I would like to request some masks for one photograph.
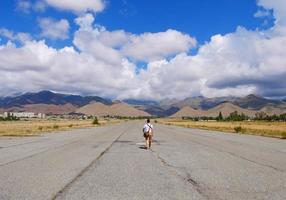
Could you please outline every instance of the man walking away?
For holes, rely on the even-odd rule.
[[[153,133],[153,126],[150,122],[150,119],[147,119],[147,122],[144,124],[143,129],[143,134],[146,141],[146,149],[151,148]]]

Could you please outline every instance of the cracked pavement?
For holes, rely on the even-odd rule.
[[[0,138],[0,199],[141,199],[257,199],[286,199],[286,141],[277,139],[224,133],[155,124],[154,141],[152,150],[143,150],[144,140],[141,132],[144,121],[131,121],[125,123],[97,128],[76,130],[30,138]]]

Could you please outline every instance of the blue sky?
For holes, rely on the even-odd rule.
[[[33,0],[3,0],[0,4],[0,77],[0,95],[5,96],[13,93],[49,90],[79,94],[88,94],[114,98],[138,98],[145,99],[182,98],[201,95],[210,97],[219,96],[243,96],[253,93],[272,98],[284,98],[286,94],[286,84],[283,77],[286,73],[285,47],[286,33],[286,2],[282,0],[180,0],[176,1],[152,0]]]
[[[164,31],[171,28],[183,32],[187,33],[195,37],[200,44],[210,40],[210,37],[216,34],[224,34],[234,32],[238,26],[242,26],[248,29],[263,29],[268,28],[274,23],[270,20],[267,25],[263,25],[263,19],[254,17],[254,13],[259,9],[255,0],[220,0],[216,1],[210,0],[182,0],[173,2],[161,0],[106,0],[107,4],[104,11],[96,15],[96,23],[103,25],[110,30],[124,29],[126,31],[138,34],[146,32],[157,32]],[[46,12],[24,12],[17,8],[18,0],[6,0],[1,1],[0,14],[0,25],[14,31],[21,32],[27,32],[38,38],[41,31],[37,24],[37,19],[45,17],[52,17],[56,19],[66,18],[72,25],[70,32],[71,35],[77,27],[73,23],[76,14],[66,11],[60,11],[54,8],[46,8]],[[63,41],[48,41],[49,44],[57,47],[61,47],[67,44],[71,44],[71,38]]]

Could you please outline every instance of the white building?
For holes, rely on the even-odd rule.
[[[43,119],[47,116],[43,113],[38,113],[37,117],[41,119]]]
[[[4,118],[7,118],[9,114],[8,112],[4,112]]]
[[[21,118],[34,118],[35,117],[35,113],[31,112],[13,112],[9,113],[10,115],[11,116]]]

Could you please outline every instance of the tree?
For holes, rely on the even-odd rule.
[[[216,119],[218,121],[222,121],[223,120],[223,116],[221,112],[219,112],[219,114]]]

